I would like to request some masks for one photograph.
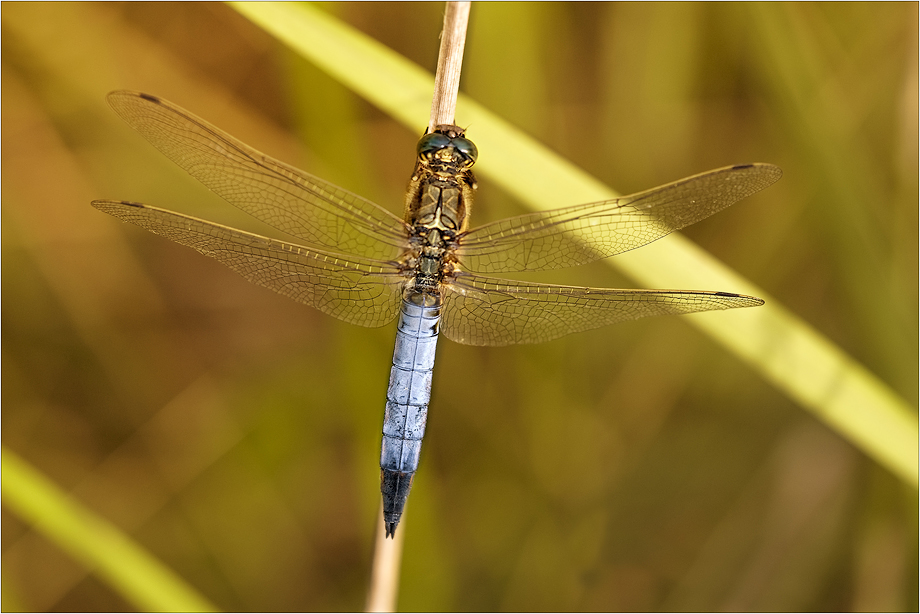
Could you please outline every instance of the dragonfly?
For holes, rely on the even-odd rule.
[[[366,199],[262,153],[176,105],[149,94],[117,90],[106,97],[114,111],[161,152],[226,201],[291,238],[286,242],[163,209],[131,201],[93,200],[93,207],[220,261],[246,279],[349,323],[376,328],[398,320],[395,346],[385,404],[380,462],[385,531],[392,538],[401,518],[418,465],[426,425],[438,335],[459,343],[483,346],[538,343],[624,321],[645,317],[760,306],[762,299],[728,292],[593,288],[504,280],[488,274],[547,270],[581,265],[637,248],[705,218],[774,183],[783,174],[777,166],[760,163],[723,167],[628,196],[516,216],[469,229],[469,219],[477,184],[472,170],[479,150],[457,125],[442,125],[422,136],[417,145],[414,171],[409,182],[403,218]]]

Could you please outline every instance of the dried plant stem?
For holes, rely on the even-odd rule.
[[[428,130],[433,131],[437,125],[453,124],[458,94],[463,52],[471,2],[447,2]],[[406,522],[404,513],[401,520],[401,528],[397,530],[393,539],[386,539],[382,506],[378,514],[378,526],[373,558],[371,584],[365,609],[369,612],[395,612],[403,540]]]
[[[391,540],[385,537],[385,527],[383,519],[382,501],[377,515],[378,521],[372,566],[371,583],[365,610],[367,612],[395,612],[404,531],[399,529]],[[400,529],[404,529],[406,515],[404,511]]]
[[[428,131],[433,131],[436,126],[443,124],[454,124],[465,39],[471,2],[466,1],[460,2],[447,2],[436,76],[434,93],[432,103]]]

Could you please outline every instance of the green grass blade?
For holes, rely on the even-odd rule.
[[[65,493],[20,457],[4,447],[2,451],[2,487],[3,505],[101,577],[130,603],[142,611],[219,611],[178,576],[113,525],[86,508]]]
[[[914,486],[918,484],[918,423],[916,411],[873,374],[763,291],[681,236],[674,235],[645,247],[606,261],[645,287],[723,290],[757,295],[767,299],[767,305],[756,309],[689,316],[690,321],[747,362],[791,398],[816,415],[875,460]],[[434,76],[380,44],[310,5],[263,3],[232,3],[234,8],[345,85],[419,134],[427,123]],[[536,211],[616,196],[615,192],[463,95],[458,102],[457,124],[471,127],[482,155],[477,163],[477,173],[500,185]]]

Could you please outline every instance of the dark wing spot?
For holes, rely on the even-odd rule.
[[[733,170],[737,170],[751,168],[755,165],[753,164],[744,164],[740,165],[736,165],[732,167]]]
[[[718,296],[731,297],[740,297],[741,295],[733,293],[721,292],[715,292],[714,294]]]
[[[162,102],[159,98],[152,95],[147,94],[143,93],[139,93],[139,96],[144,99],[154,103],[159,104]]]

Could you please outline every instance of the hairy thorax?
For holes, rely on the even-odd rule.
[[[462,132],[445,132],[447,145],[425,149],[421,144],[415,171],[412,177],[407,194],[405,218],[412,228],[412,242],[414,249],[406,267],[414,273],[414,283],[408,286],[407,298],[419,304],[437,304],[440,298],[438,286],[443,277],[453,271],[456,260],[453,255],[458,235],[466,229],[476,185],[471,169],[472,160],[462,149],[452,146],[453,138],[462,137]],[[432,137],[441,136],[435,132]]]

